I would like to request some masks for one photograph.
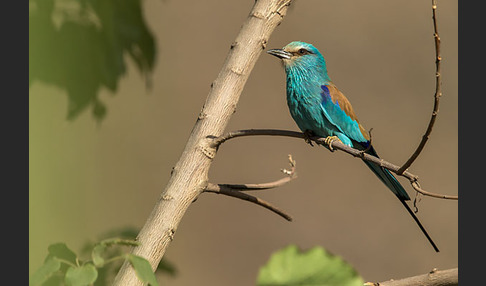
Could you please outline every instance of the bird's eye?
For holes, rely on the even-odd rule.
[[[298,52],[300,55],[304,55],[310,52],[306,50],[307,49],[302,48],[298,50]]]

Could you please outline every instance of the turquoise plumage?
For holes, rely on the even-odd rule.
[[[359,122],[349,101],[332,82],[327,72],[326,61],[320,52],[311,44],[296,41],[290,43],[281,49],[272,49],[267,52],[281,59],[285,67],[287,90],[287,103],[292,117],[300,129],[307,135],[314,135],[327,138],[327,142],[338,139],[348,146],[361,150],[365,150],[368,154],[379,157],[371,144],[369,135]],[[390,171],[367,161],[362,160],[375,174],[399,199],[418,225],[433,247],[438,252],[439,250],[427,232],[406,202],[410,197],[402,186]]]

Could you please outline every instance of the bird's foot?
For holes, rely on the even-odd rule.
[[[312,142],[311,137],[314,137],[315,136],[314,132],[311,131],[311,130],[307,130],[303,132],[304,136],[304,138],[305,142],[313,147],[314,146]]]
[[[327,144],[330,151],[333,152],[335,151],[333,147],[332,146],[332,142],[336,141],[336,140],[340,141],[340,139],[336,136],[329,136],[324,139],[324,143]]]
[[[364,154],[368,151],[366,150],[359,150],[357,154],[357,157],[359,157],[363,159],[364,158]]]

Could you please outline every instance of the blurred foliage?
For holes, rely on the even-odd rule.
[[[148,84],[150,75],[154,66],[156,54],[156,46],[154,38],[146,25],[142,11],[141,0],[126,0],[122,1],[108,0],[99,1],[93,0],[29,0],[29,88],[35,80],[55,85],[66,90],[68,97],[67,119],[72,120],[78,116],[80,112],[91,106],[94,117],[100,122],[106,115],[107,107],[98,99],[98,93],[102,86],[115,93],[120,78],[126,71],[126,54],[135,62],[139,70],[145,77]]]
[[[135,246],[139,244],[135,239],[138,232],[135,228],[123,228],[118,230],[110,231],[100,236],[101,240],[97,242],[88,242],[83,246],[79,256],[73,251],[67,247],[65,243],[57,243],[53,244],[48,247],[48,254],[43,264],[30,278],[29,285],[55,286],[66,285],[88,285],[101,286],[110,285],[118,272],[122,264],[125,260],[129,261],[134,268],[136,273],[140,280],[153,286],[159,285],[148,261],[141,257],[128,253],[130,249],[123,249],[124,246]],[[164,273],[172,276],[176,276],[176,269],[171,263],[166,260],[162,260],[156,270],[157,273]]]
[[[132,227],[124,227],[122,228],[116,229],[108,231],[100,235],[98,238],[99,241],[110,240],[114,237],[120,238],[122,240],[135,240],[140,230]],[[163,258],[159,264],[156,270],[157,273],[162,273],[174,277],[177,275],[177,270],[175,266],[170,262],[167,259]],[[113,277],[118,271],[119,267],[121,267],[121,262],[119,263],[114,263],[111,268],[107,268],[101,273],[100,273],[105,281],[110,281]],[[97,243],[92,241],[87,241],[83,247],[82,246],[81,254],[87,255],[91,255],[92,251],[95,247]],[[119,248],[112,248],[105,250],[105,255],[113,257],[122,254],[121,249]],[[105,283],[105,284],[99,283],[94,285],[109,285]]]
[[[271,286],[309,285],[332,286],[336,285],[345,286],[360,286],[364,284],[363,280],[353,268],[353,267],[341,258],[330,253],[321,247],[315,247],[306,251],[300,251],[296,245],[290,245],[272,254],[267,264],[260,269],[257,281],[258,286]]]

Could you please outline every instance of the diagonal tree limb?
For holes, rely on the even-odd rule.
[[[355,149],[344,144],[339,139],[331,142],[332,147],[364,160],[374,163],[391,171],[400,176],[407,178],[410,182],[413,188],[418,192],[426,196],[444,199],[458,200],[458,196],[445,195],[428,192],[423,190],[418,183],[418,176],[417,176],[405,170],[402,174],[397,174],[400,167],[384,160],[365,153],[360,150]],[[325,138],[321,137],[310,137],[310,138],[303,133],[294,131],[271,129],[249,129],[243,130],[233,131],[213,139],[212,146],[218,148],[222,143],[234,138],[250,136],[283,136],[304,139],[309,139],[321,145],[328,146],[325,143]]]
[[[434,30],[434,34],[436,57],[436,72],[435,76],[436,80],[436,88],[434,96],[434,104],[432,114],[427,128],[425,133],[422,137],[422,139],[416,150],[406,162],[396,173],[400,175],[411,166],[411,165],[419,155],[425,146],[429,138],[431,133],[439,111],[439,102],[442,95],[441,84],[441,62],[442,58],[440,52],[440,39],[438,31],[437,19],[436,18],[437,0],[432,0],[432,14]]]
[[[152,270],[156,268],[173,238],[179,224],[192,201],[200,195],[208,184],[208,174],[213,159],[217,151],[209,145],[211,136],[218,137],[223,133],[231,117],[234,113],[242,91],[250,73],[273,31],[281,22],[292,0],[256,0],[231,47],[220,72],[212,84],[205,103],[192,130],[181,157],[173,169],[170,179],[137,237],[140,246],[134,247],[132,253],[146,259],[150,263]],[[118,273],[113,284],[117,286],[128,286],[143,285],[129,262],[125,262]]]

